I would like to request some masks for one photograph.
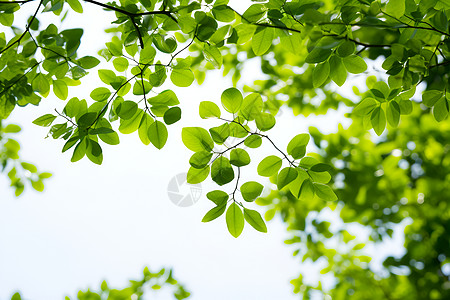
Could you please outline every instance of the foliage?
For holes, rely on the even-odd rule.
[[[219,187],[206,195],[215,205],[201,221],[208,222],[224,215],[229,232],[235,237],[240,236],[246,222],[258,231],[267,232],[267,227],[260,214],[249,207],[255,203],[269,206],[264,219],[269,220],[279,213],[293,236],[288,242],[299,246],[295,254],[307,259],[327,261],[323,274],[331,273],[336,283],[330,290],[313,287],[336,298],[443,299],[450,297],[449,277],[442,269],[448,262],[448,190],[448,161],[450,34],[449,27],[450,3],[440,0],[356,0],[254,1],[242,14],[230,6],[227,0],[206,0],[202,2],[183,0],[126,0],[104,3],[93,0],[26,0],[0,3],[0,24],[11,26],[22,5],[38,4],[23,31],[12,26],[12,39],[0,33],[0,119],[6,119],[16,106],[38,105],[42,97],[53,95],[67,101],[70,92],[103,60],[110,63],[110,69],[96,69],[103,86],[92,89],[89,100],[70,98],[62,111],[45,114],[32,122],[37,125],[50,128],[49,136],[65,141],[61,151],[74,151],[71,160],[75,162],[86,157],[97,165],[103,162],[102,143],[117,145],[120,141],[117,131],[123,134],[137,133],[144,144],[162,149],[170,136],[170,126],[181,119],[180,98],[168,86],[187,87],[196,82],[201,85],[211,69],[222,69],[224,76],[231,76],[233,86],[222,92],[221,99],[201,102],[199,109],[200,118],[216,118],[218,126],[206,129],[201,126],[185,127],[182,132],[183,143],[193,153],[189,161],[188,182],[199,183],[210,177]],[[115,20],[108,32],[114,35],[97,54],[79,57],[76,51],[81,47],[83,30],[76,28],[60,31],[57,25],[40,26],[39,18],[47,13],[68,17],[75,12],[80,13],[88,7],[99,6],[115,15]],[[338,212],[345,223],[355,222],[371,230],[370,242],[378,243],[392,235],[394,224],[410,221],[405,230],[406,254],[401,258],[387,258],[384,263],[387,275],[374,274],[363,251],[365,241],[357,243],[347,229],[337,229],[321,217],[321,213],[330,209]],[[292,137],[286,149],[282,149],[268,133],[276,124],[277,113],[281,106],[287,106],[297,115],[324,114],[339,108],[352,112],[345,116],[353,121],[349,129],[339,128],[336,134],[326,135],[314,128]],[[262,198],[262,180],[241,183],[241,174],[252,159],[249,149],[259,148],[264,144],[274,151],[258,163],[257,171],[260,176],[269,178],[276,188]],[[250,60],[258,60],[262,74],[251,83],[244,86],[241,72]],[[309,298],[312,288],[300,278],[293,281],[296,291]],[[311,136],[318,149],[317,153],[306,153]],[[353,88],[351,99],[347,87],[357,80],[365,85]],[[341,250],[332,248],[336,241],[348,246]],[[378,137],[374,138],[367,134],[371,128]]]
[[[4,127],[1,119],[0,122],[0,157],[1,171],[6,173],[10,181],[10,185],[15,191],[15,195],[17,196],[21,195],[25,188],[25,184],[29,184],[37,191],[44,191],[44,180],[51,177],[52,174],[45,172],[39,172],[37,168],[34,164],[21,160],[19,155],[20,145],[16,140],[12,138],[13,135],[21,131],[21,127],[14,124],[9,124]]]
[[[140,280],[130,280],[129,286],[122,289],[111,288],[106,281],[102,281],[99,292],[94,292],[89,289],[85,291],[81,290],[77,292],[77,300],[110,300],[133,299],[139,300],[144,299],[144,296],[150,294],[151,290],[157,291],[168,287],[173,289],[173,295],[174,299],[181,300],[189,297],[190,293],[185,290],[185,288],[174,279],[172,270],[161,269],[160,271],[153,273],[145,266],[143,273],[143,278]],[[11,300],[22,300],[20,293],[16,292],[11,298]],[[64,300],[71,300],[67,295]]]

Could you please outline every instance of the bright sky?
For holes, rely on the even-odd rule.
[[[191,300],[222,299],[295,299],[289,280],[297,277],[301,268],[299,260],[291,256],[294,248],[283,245],[283,240],[288,237],[283,223],[277,218],[268,224],[268,234],[255,232],[247,223],[242,236],[236,239],[229,234],[223,217],[210,223],[201,223],[202,216],[213,206],[205,196],[207,192],[218,187],[209,180],[202,185],[202,197],[195,205],[185,208],[175,206],[168,198],[167,185],[174,176],[187,171],[190,152],[181,142],[181,128],[188,126],[217,126],[221,123],[206,122],[198,117],[198,103],[205,100],[218,102],[222,91],[232,85],[229,79],[224,80],[218,71],[208,75],[204,85],[175,90],[181,102],[183,117],[180,122],[169,127],[169,140],[163,150],[141,144],[137,134],[120,135],[121,143],[117,146],[102,145],[104,152],[103,166],[96,166],[85,158],[77,163],[70,163],[71,151],[61,154],[62,140],[44,139],[48,129],[32,125],[31,121],[43,114],[52,112],[55,107],[61,110],[66,103],[52,96],[42,100],[40,107],[16,108],[8,122],[21,124],[23,131],[18,138],[22,146],[21,159],[36,163],[40,170],[52,172],[54,177],[47,181],[44,194],[29,190],[16,199],[2,174],[0,181],[0,299],[7,299],[18,289],[26,299],[61,299],[66,295],[73,296],[78,289],[98,288],[104,278],[114,287],[123,287],[128,279],[139,278],[145,265],[155,270],[161,267],[173,267],[177,278],[192,292]],[[306,132],[308,127],[326,123],[328,131],[338,127],[336,118],[296,118],[286,109],[278,118],[276,127],[268,133],[281,148],[285,148],[290,138],[299,133]],[[67,27],[82,26],[87,29],[81,46],[95,52],[108,38],[101,31],[108,23],[105,12],[96,7],[84,5],[86,14],[82,19],[69,17]],[[256,156],[243,179],[262,180],[255,172],[256,166],[264,154],[274,153],[268,143],[262,152],[252,151],[251,156]],[[82,87],[69,89],[69,97],[86,97],[99,81],[84,79]],[[249,68],[243,78],[253,77],[256,69]],[[164,294],[156,293],[154,299],[167,299]],[[87,24],[85,20],[96,20],[96,24]],[[252,204],[250,208],[265,211]],[[231,191],[233,183],[226,190]]]

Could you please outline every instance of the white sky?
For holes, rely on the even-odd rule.
[[[218,188],[209,178],[203,185],[203,195],[199,202],[188,208],[180,208],[170,202],[167,195],[167,184],[173,176],[187,171],[190,152],[181,142],[181,128],[188,126],[216,126],[221,124],[206,122],[198,117],[198,103],[205,100],[218,102],[222,91],[231,86],[230,80],[222,78],[219,72],[209,74],[204,85],[175,90],[181,102],[183,117],[177,124],[169,126],[169,139],[163,150],[141,144],[137,132],[130,135],[120,135],[121,143],[117,146],[102,145],[104,152],[103,166],[94,165],[86,158],[76,163],[70,163],[71,150],[62,155],[61,149],[64,142],[60,140],[44,139],[48,129],[32,125],[31,121],[43,114],[52,112],[55,107],[61,110],[66,103],[53,96],[43,99],[39,107],[16,108],[8,122],[21,124],[23,131],[18,138],[22,146],[21,159],[35,163],[41,171],[51,171],[55,176],[47,181],[44,193],[33,192],[30,188],[19,198],[15,198],[4,177],[0,175],[0,299],[7,299],[18,289],[26,299],[62,299],[64,295],[73,296],[76,291],[90,287],[96,290],[104,278],[113,287],[124,287],[128,279],[139,279],[145,265],[155,270],[161,267],[173,267],[177,278],[192,292],[191,300],[222,299],[295,299],[289,280],[297,277],[301,268],[299,260],[291,256],[294,248],[283,245],[283,240],[288,237],[283,223],[277,218],[268,224],[268,234],[258,233],[247,224],[242,235],[236,240],[227,231],[224,216],[210,223],[200,223],[203,216],[213,205],[205,198],[206,192]],[[277,120],[277,126],[268,133],[281,148],[285,148],[290,138],[312,126],[327,123],[326,129],[333,132],[337,125],[337,118],[294,117],[287,109]],[[80,49],[90,48],[84,55],[99,48],[108,39],[101,31],[108,24],[106,12],[85,3],[83,21],[74,17],[68,27],[82,26],[87,29]],[[276,154],[267,143],[262,152],[251,150],[252,164],[244,170],[243,180],[264,180],[256,176],[255,167],[264,154]],[[69,96],[87,97],[98,81],[84,78],[82,87],[69,89]],[[242,78],[253,77],[256,69],[250,68]],[[155,293],[155,299],[167,299],[167,295]],[[264,212],[263,208],[251,204],[247,207]],[[234,182],[225,187],[229,193],[234,188]],[[96,20],[96,24],[88,24],[85,20]]]

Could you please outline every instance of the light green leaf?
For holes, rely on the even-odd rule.
[[[108,89],[104,87],[100,87],[95,89],[90,93],[90,96],[93,100],[98,101],[106,101],[109,97],[111,95],[111,91]]]
[[[193,82],[195,78],[193,72],[189,69],[173,69],[171,73],[170,78],[173,84],[179,87],[186,87],[190,86]]]
[[[56,96],[60,99],[62,100],[66,100],[68,96],[68,87],[66,83],[62,80],[53,80],[53,91]]]
[[[129,62],[126,58],[122,57],[118,57],[113,60],[113,62],[114,68],[119,72],[123,72],[128,69],[129,63]]]
[[[248,202],[254,201],[256,198],[260,196],[263,190],[264,186],[261,184],[257,182],[253,181],[250,181],[245,183],[240,187],[240,191],[244,200]]]
[[[202,119],[205,119],[213,117],[218,118],[220,118],[221,114],[220,108],[213,102],[209,101],[202,101],[199,106],[199,114]]]
[[[187,182],[191,184],[195,184],[203,182],[208,176],[210,171],[210,167],[208,166],[206,166],[206,167],[202,169],[198,169],[193,167],[190,167],[187,174]]]
[[[393,127],[397,127],[399,123],[400,117],[400,108],[397,102],[393,101],[390,101],[388,104],[386,114],[387,120],[389,124]]]
[[[378,108],[375,108],[371,115],[371,123],[376,134],[379,136],[382,134],[386,126],[386,119],[384,110],[380,107],[376,107]]]
[[[243,101],[243,97],[241,93],[238,89],[234,88],[229,88],[224,91],[223,92],[221,96],[221,102],[223,106],[227,111],[231,113],[235,113],[239,111],[240,108]]]
[[[260,147],[262,143],[262,139],[259,135],[255,134],[253,134],[251,135],[245,139],[244,144],[246,146],[250,148],[256,148]]]
[[[260,94],[256,93],[252,93],[244,98],[243,101],[242,105],[240,109],[240,113],[246,120],[251,121],[255,119],[261,112],[264,106],[263,101]]]
[[[313,71],[313,86],[316,88],[321,86],[325,83],[329,76],[330,72],[330,66],[328,61],[326,61],[320,64],[317,64]]]
[[[441,98],[441,99],[437,101],[433,108],[433,114],[436,120],[436,121],[440,122],[447,118],[449,111],[449,101],[444,97]]]
[[[213,153],[206,151],[200,151],[193,154],[190,159],[189,162],[191,166],[198,169],[202,169],[207,166],[210,161],[210,160],[212,157]]]
[[[208,132],[204,128],[198,127],[186,127],[182,129],[182,140],[185,146],[190,150],[195,152],[204,151],[210,151],[214,148],[214,143],[211,137]]]
[[[249,164],[251,160],[249,154],[243,149],[237,148],[230,151],[230,163],[238,167],[241,167]]]
[[[202,220],[202,222],[209,222],[216,219],[222,215],[225,212],[226,208],[226,202],[224,203],[219,205],[213,208],[206,213]]]
[[[347,72],[341,58],[335,55],[332,55],[329,61],[330,63],[330,76],[333,81],[339,86],[341,86],[345,83],[347,75]]]
[[[328,186],[324,184],[318,183],[314,183],[314,189],[317,196],[322,199],[328,201],[335,201],[338,199],[336,195],[332,189]]]
[[[51,114],[46,114],[34,120],[32,123],[39,126],[47,127],[51,125],[54,120],[58,117]]]
[[[363,116],[370,114],[378,105],[377,101],[375,99],[371,98],[366,98],[360,102],[353,110],[352,113],[356,115]]]
[[[437,101],[443,97],[443,91],[437,90],[427,90],[429,91],[425,91],[422,96],[422,103],[428,107],[433,107]]]
[[[311,51],[305,59],[305,62],[310,64],[317,63],[321,63],[327,60],[330,56],[332,52],[332,50],[327,48],[316,47]]]
[[[252,49],[255,55],[260,56],[267,52],[272,44],[272,41],[274,37],[274,29],[269,27],[258,27],[255,32],[252,39]]]
[[[150,140],[148,135],[148,131],[150,126],[154,121],[154,120],[148,113],[144,113],[140,122],[140,124],[138,130],[138,134],[141,141],[144,145],[148,145],[150,144]]]
[[[205,44],[203,50],[203,54],[206,60],[210,62],[215,68],[221,68],[223,61],[223,59],[220,50],[215,46]]]
[[[231,235],[236,238],[242,233],[244,226],[244,219],[242,211],[236,203],[232,203],[227,210],[226,215],[226,221],[228,229]]]
[[[278,157],[274,155],[272,155],[263,159],[259,164],[257,168],[257,171],[260,176],[270,177],[278,172],[282,165],[282,160]]]
[[[266,233],[267,232],[267,228],[265,223],[260,214],[260,213],[255,210],[248,209],[244,208],[244,217],[247,222],[248,223],[255,229],[258,231]]]
[[[287,149],[288,154],[292,156],[294,159],[298,159],[303,157],[306,153],[306,147],[308,144],[310,139],[310,135],[305,133],[303,134],[299,134],[297,135],[293,138],[291,140],[288,144]]]
[[[278,175],[277,180],[277,186],[278,190],[280,190],[287,185],[296,179],[298,175],[298,173],[296,169],[291,167],[287,167],[283,169],[282,169]]]
[[[272,114],[263,112],[263,113],[258,114],[255,119],[256,125],[259,130],[263,131],[267,131],[274,127],[276,122],[275,118]]]
[[[146,100],[152,105],[159,105],[172,106],[177,105],[180,103],[175,93],[171,90],[165,90],[157,95],[157,96],[149,98]]]
[[[148,136],[152,144],[158,149],[162,149],[164,146],[167,140],[168,136],[168,132],[166,127],[165,124],[159,121],[155,120],[149,127],[148,130]]]
[[[226,203],[229,198],[229,196],[226,192],[219,190],[213,190],[215,191],[208,192],[206,196],[207,196],[207,198],[213,202],[218,206]]]
[[[391,15],[397,18],[399,18],[403,16],[405,12],[405,0],[389,0],[389,1],[386,6],[386,12]]]
[[[355,55],[351,55],[343,58],[343,62],[347,71],[354,74],[358,74],[363,72],[367,70],[367,65],[363,59],[359,56]]]

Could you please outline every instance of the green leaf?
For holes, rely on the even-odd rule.
[[[173,69],[171,73],[170,78],[173,84],[179,87],[186,87],[190,86],[193,82],[195,78],[193,72],[189,69]]]
[[[253,36],[252,41],[252,49],[255,55],[260,56],[261,56],[267,52],[272,44],[272,41],[274,37],[274,29],[269,27],[258,27]]]
[[[111,95],[111,91],[108,89],[104,87],[100,87],[95,89],[90,93],[90,97],[94,100],[97,101],[106,101],[109,97]]]
[[[213,16],[214,14],[215,19],[221,22],[227,22],[225,23],[232,22],[235,18],[235,14],[233,10],[229,7],[226,5],[219,5],[215,4],[212,10]]]
[[[226,221],[228,229],[231,235],[236,238],[242,233],[244,226],[244,219],[242,211],[236,203],[232,203],[227,210],[226,215]]]
[[[322,63],[317,65],[316,66],[313,71],[313,86],[316,88],[321,86],[325,83],[329,76],[330,72],[330,66],[328,61],[326,61]]]
[[[278,190],[280,190],[287,185],[296,179],[298,175],[298,173],[296,169],[291,167],[287,167],[283,169],[282,169],[278,175],[277,180],[277,186]]]
[[[422,96],[422,103],[428,107],[433,107],[437,101],[441,99],[443,96],[443,91],[437,90],[427,90],[429,91],[425,91]]]
[[[256,93],[252,93],[244,98],[240,109],[240,113],[246,120],[251,121],[255,119],[261,112],[263,108],[263,101],[260,94]]]
[[[220,156],[212,163],[211,168],[211,177],[214,182],[221,186],[230,182],[234,179],[234,171],[229,161],[226,157]]]
[[[117,77],[113,71],[105,69],[100,69],[102,70],[98,70],[98,73],[99,77],[104,83],[109,85],[117,80]]]
[[[218,206],[226,203],[229,198],[229,196],[226,192],[219,190],[213,190],[215,191],[208,192],[206,196],[207,196],[207,198],[213,202]]]
[[[136,95],[145,95],[149,93],[152,88],[152,87],[148,81],[146,80],[138,80],[134,83],[133,88],[133,94]]]
[[[380,136],[383,132],[386,126],[386,119],[384,110],[380,107],[376,107],[378,108],[375,108],[371,115],[371,122],[374,130],[377,135]]]
[[[327,48],[316,47],[311,51],[305,59],[305,62],[310,64],[317,63],[321,63],[327,60],[330,56],[332,52],[332,50]]]
[[[198,169],[202,169],[207,166],[210,161],[210,160],[212,157],[213,153],[205,151],[200,151],[193,154],[190,159],[189,162],[191,166]]]
[[[21,131],[21,127],[17,125],[13,124],[8,124],[3,130],[4,133],[17,133]]]
[[[142,117],[144,115],[144,111],[141,109],[137,109],[136,113],[129,119],[121,119],[120,122],[119,131],[124,134],[129,134],[135,132],[139,127],[141,123]]]
[[[347,75],[347,72],[341,58],[335,55],[332,55],[329,61],[330,63],[330,76],[333,81],[339,86],[341,86],[345,83]]]
[[[248,223],[255,229],[258,231],[266,233],[267,232],[267,228],[265,223],[260,214],[260,213],[255,210],[248,209],[244,208],[244,217],[247,222]]]
[[[251,160],[249,154],[243,149],[237,148],[230,151],[230,163],[238,167],[241,167],[249,164]]]
[[[230,127],[228,123],[225,123],[220,126],[209,129],[209,131],[214,142],[218,144],[223,144],[230,135]]]
[[[287,35],[282,35],[280,39],[280,45],[286,50],[294,54],[298,55],[298,50],[301,46],[302,42],[302,38],[300,34],[295,32],[292,33]]]
[[[234,88],[229,88],[224,91],[223,92],[221,96],[221,102],[223,106],[227,111],[231,113],[235,113],[239,111],[240,108],[243,101],[243,97],[241,93],[238,89]]]
[[[175,93],[171,90],[166,90],[154,97],[148,98],[147,101],[152,105],[159,105],[172,106],[177,105],[180,103]]]
[[[119,72],[123,72],[128,69],[129,63],[127,59],[123,57],[118,57],[113,60],[113,62],[114,68]]]
[[[257,173],[261,176],[269,177],[277,173],[279,169],[280,169],[282,164],[282,160],[278,157],[274,155],[272,155],[263,159],[259,164],[257,168]]]
[[[272,114],[268,113],[260,113],[260,114],[256,116],[255,120],[257,128],[262,131],[267,131],[274,127],[276,122],[275,118]]]
[[[298,199],[301,200],[306,201],[311,200],[314,198],[315,192],[315,188],[311,179],[308,178],[304,180],[300,188],[299,193]]]
[[[287,149],[288,154],[292,156],[294,159],[298,159],[303,157],[306,153],[306,147],[308,144],[310,139],[310,135],[305,133],[303,134],[299,134],[297,135],[293,138],[291,140],[288,144]]]
[[[42,95],[46,95],[49,91],[50,89],[50,85],[49,81],[46,77],[46,76],[41,73],[40,73],[36,75],[32,82],[32,86],[33,90],[38,92]]]
[[[347,71],[354,74],[358,74],[363,72],[367,70],[367,65],[363,59],[359,56],[355,55],[351,55],[343,58],[343,62]]]
[[[159,121],[155,120],[149,127],[148,130],[148,136],[152,144],[158,149],[162,149],[164,146],[167,140],[168,136],[168,132],[166,127],[165,124]]]
[[[226,202],[224,203],[219,205],[213,208],[206,213],[202,220],[202,222],[209,222],[216,219],[222,215],[225,212],[226,208]]]
[[[64,81],[60,80],[53,80],[53,91],[54,93],[58,98],[62,100],[66,100],[68,96],[68,88],[67,84]]]
[[[210,62],[215,68],[221,68],[223,61],[223,59],[220,50],[215,46],[205,44],[203,50],[203,54],[206,60]]]
[[[263,190],[264,186],[261,184],[257,182],[253,181],[250,181],[245,183],[240,187],[240,191],[244,200],[248,202],[254,201],[256,198],[260,196]]]
[[[386,114],[387,120],[389,124],[393,127],[397,127],[399,123],[400,117],[400,108],[397,102],[393,101],[390,101],[388,104]]]
[[[214,143],[211,137],[208,132],[204,129],[200,127],[186,127],[182,129],[182,140],[185,146],[190,150],[195,152],[204,151],[210,151],[214,148]]]
[[[354,53],[356,49],[355,43],[353,41],[347,40],[346,39],[337,49],[337,54],[341,57],[346,57]]]
[[[117,115],[122,119],[127,120],[132,118],[136,113],[138,109],[138,104],[133,101],[128,101],[128,100],[121,103],[117,106],[116,111]]]
[[[81,4],[78,0],[64,0],[68,3],[72,10],[73,10],[78,13],[83,13],[83,8]]]
[[[100,62],[101,61],[96,58],[91,56],[85,56],[79,59],[78,58],[77,64],[81,66],[82,68],[86,69],[90,69],[96,67]]]
[[[259,135],[255,134],[253,134],[251,135],[245,139],[244,144],[246,146],[250,148],[256,148],[260,147],[262,143],[262,139]]]
[[[195,184],[203,182],[208,176],[210,171],[210,167],[208,166],[204,167],[206,168],[200,169],[190,167],[187,174],[187,182],[191,184]]]
[[[71,160],[71,162],[75,162],[80,160],[84,157],[86,153],[87,147],[86,139],[82,139],[76,146],[73,153]]]
[[[332,167],[328,164],[324,163],[319,163],[310,167],[310,170],[316,172],[325,172],[330,170],[331,168]]]
[[[32,122],[34,124],[40,126],[47,127],[51,125],[54,120],[58,117],[51,114],[46,114],[40,117],[39,117]]]
[[[386,6],[386,12],[391,15],[392,15],[397,18],[399,18],[403,16],[405,12],[405,0],[389,0],[389,1]]]
[[[100,165],[102,164],[103,158],[102,150],[100,146],[97,142],[93,140],[89,140],[88,142],[88,146],[86,150],[86,155],[90,161],[91,160],[94,163]]]
[[[218,118],[220,118],[221,114],[220,108],[213,102],[209,101],[202,101],[199,106],[199,114],[202,119],[205,119],[213,117]]]
[[[148,145],[150,144],[150,140],[148,134],[148,130],[150,126],[154,121],[154,120],[148,113],[144,113],[140,122],[138,130],[138,134],[141,141],[144,145]]]
[[[440,122],[447,118],[449,111],[449,101],[444,97],[441,98],[441,99],[437,101],[433,108],[433,114],[436,120],[436,121]]]
[[[371,98],[366,98],[360,102],[353,110],[352,113],[356,115],[363,116],[370,114],[378,105],[377,101],[375,99]]]
[[[178,107],[170,107],[164,114],[164,118],[163,116],[164,122],[168,125],[170,125],[175,123],[181,119],[181,109]]]
[[[265,15],[266,9],[264,5],[260,4],[251,4],[253,5],[249,6],[242,16],[242,18],[248,22],[252,23],[256,23],[257,22]]]
[[[336,195],[332,189],[328,186],[324,184],[318,183],[314,183],[314,189],[317,196],[322,199],[328,201],[335,201],[338,199]]]
[[[112,145],[116,145],[120,143],[119,137],[117,133],[113,131],[114,132],[108,133],[99,133],[98,135],[101,140],[107,144]],[[97,125],[102,128],[108,128],[112,130],[112,126],[111,125],[106,119],[102,118],[98,121]]]

